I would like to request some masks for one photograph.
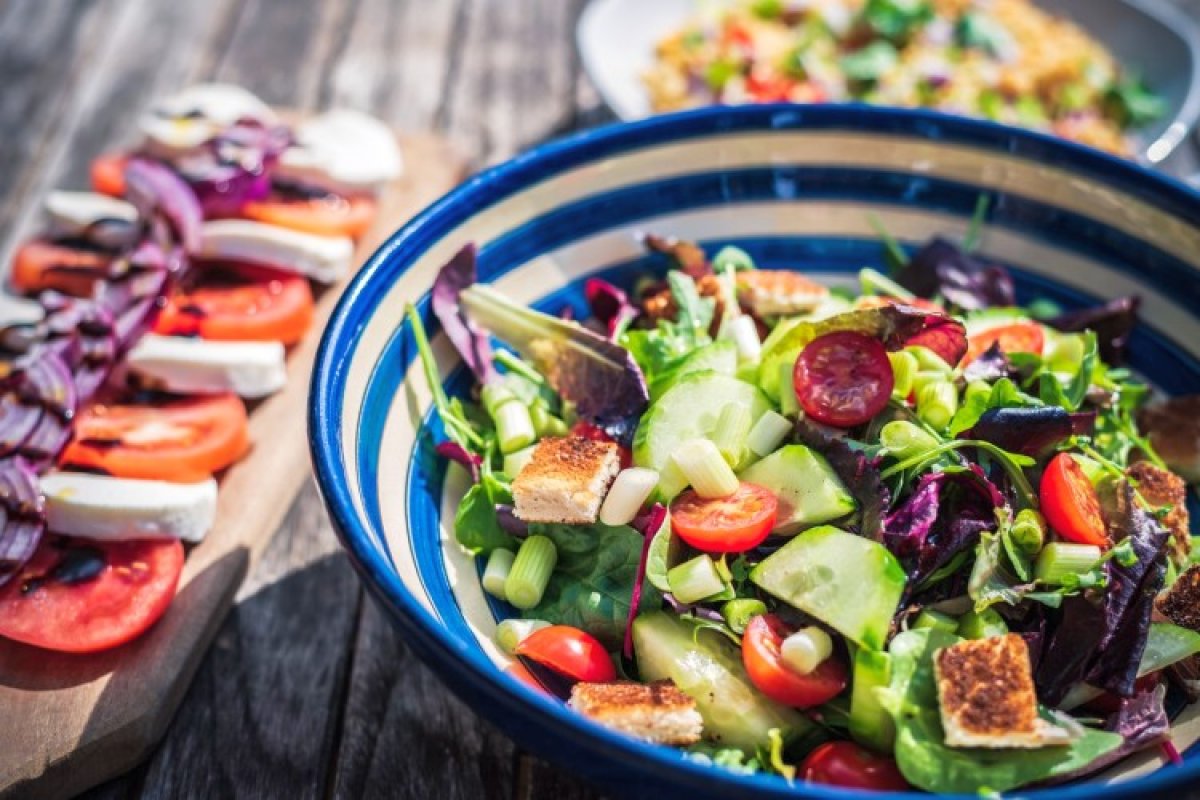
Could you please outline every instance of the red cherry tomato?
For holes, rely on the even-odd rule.
[[[312,322],[314,303],[308,279],[271,270],[226,267],[203,270],[200,285],[170,295],[155,321],[154,332],[166,335],[198,335],[205,339],[235,341],[278,341],[289,346],[302,338]]]
[[[797,359],[793,374],[794,389],[801,406],[807,414],[822,423],[846,429],[867,422],[885,408],[894,387],[894,375],[885,349],[880,341],[867,335],[851,331],[840,331],[818,337],[806,345]]]
[[[122,198],[125,193],[125,178],[124,174],[128,161],[128,157],[122,154],[109,153],[100,155],[90,165],[90,179],[93,187],[96,192]]]
[[[1045,335],[1041,326],[1033,322],[1018,322],[1012,324],[984,330],[968,338],[968,348],[960,363],[965,366],[983,354],[995,343],[1006,353],[1031,353],[1039,355],[1044,351]]]
[[[99,470],[115,477],[190,482],[202,481],[243,457],[249,446],[247,414],[242,399],[231,393],[206,397],[195,397],[157,404],[95,404],[80,412],[75,419],[74,438],[63,453],[62,462],[67,465]]]
[[[851,742],[837,741],[822,744],[810,753],[799,767],[799,775],[806,781],[828,785],[873,791],[906,791],[912,788],[904,778],[895,761],[891,758],[873,753]]]
[[[828,701],[844,690],[848,681],[847,667],[836,654],[825,660],[811,674],[805,675],[796,672],[784,663],[781,656],[781,646],[784,639],[793,632],[775,615],[767,614],[752,618],[746,628],[742,642],[742,658],[751,682],[766,696],[782,704],[799,708],[808,708]]]
[[[733,494],[727,497],[712,499],[702,498],[690,489],[683,492],[670,503],[671,522],[673,531],[691,546],[706,552],[729,553],[742,552],[758,545],[768,536],[776,521],[779,501],[770,490],[754,484],[743,482]]]
[[[571,429],[571,434],[585,439],[603,442],[616,442],[609,434],[599,427],[584,421],[578,421]],[[621,469],[629,468],[632,464],[632,452],[627,448],[618,444],[620,461]]]
[[[96,652],[121,645],[142,634],[163,615],[173,599],[184,562],[183,546],[178,540],[104,542],[47,535],[25,568],[0,590],[0,636],[51,650],[78,653]]]
[[[574,627],[563,625],[554,625],[536,631],[522,640],[515,649],[516,654],[530,659],[576,681],[591,682],[608,682],[616,679],[616,672],[612,661],[604,647],[595,637]]]
[[[1048,464],[1043,474],[1039,489],[1039,498],[1042,512],[1051,528],[1065,539],[1072,542],[1107,547],[1110,543],[1107,535],[1097,492],[1081,467],[1069,453],[1059,453]]]

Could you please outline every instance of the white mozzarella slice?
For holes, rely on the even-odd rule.
[[[286,383],[285,349],[279,342],[208,341],[203,339],[150,334],[142,337],[126,357],[121,369],[145,388],[185,394],[212,394],[232,391],[244,398],[257,398],[269,395],[281,389]]]
[[[200,257],[241,261],[268,266],[303,275],[324,283],[333,282],[345,273],[350,265],[354,249],[353,241],[348,237],[324,236],[301,232],[249,220],[229,219],[206,222],[203,226]]]
[[[45,208],[50,219],[53,233],[65,236],[84,234],[90,226],[102,221],[114,221],[131,225],[137,224],[138,216],[137,209],[131,204],[123,200],[98,193],[78,191],[51,191],[45,201]]]
[[[176,538],[191,542],[200,542],[212,527],[216,514],[217,482],[211,478],[201,482],[184,484],[153,480],[136,480],[73,472],[57,472],[42,477],[39,484],[44,495],[48,528],[53,532],[102,540],[166,539]]]
[[[183,153],[206,142],[222,130],[241,119],[255,119],[271,125],[277,121],[276,113],[260,99],[242,87],[226,84],[213,83],[195,85],[160,100],[139,121],[139,127],[145,137],[146,148],[157,154],[167,156]]]
[[[295,127],[295,144],[283,152],[275,172],[282,178],[317,186],[341,193],[350,194],[376,191],[403,172],[403,159],[395,134],[381,121],[369,115],[344,108],[320,114]]]

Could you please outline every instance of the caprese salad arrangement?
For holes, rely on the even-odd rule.
[[[50,650],[83,653],[113,648],[141,635],[164,613],[174,596],[185,558],[185,545],[201,541],[212,527],[217,507],[218,475],[250,449],[246,404],[279,391],[286,381],[286,348],[301,340],[313,321],[313,286],[334,282],[350,268],[355,238],[369,229],[376,213],[376,193],[402,170],[396,137],[379,121],[354,111],[332,111],[289,126],[258,98],[236,86],[212,84],[191,87],[158,103],[139,123],[141,142],[133,151],[97,158],[91,169],[94,192],[52,192],[45,202],[49,224],[43,234],[17,249],[9,276],[10,293],[0,303],[0,636]]]
[[[499,602],[498,645],[561,684],[572,708],[603,725],[739,772],[775,772],[788,778],[865,789],[989,794],[1086,776],[1150,746],[1176,761],[1169,720],[1196,697],[1196,654],[1200,652],[1200,571],[1188,525],[1186,482],[1200,463],[1194,398],[1158,399],[1120,363],[1136,321],[1136,297],[1068,313],[1043,300],[1019,307],[1009,272],[940,237],[913,252],[889,246],[890,273],[862,269],[860,292],[832,291],[793,271],[758,269],[747,252],[729,246],[710,256],[694,244],[647,236],[668,267],[627,291],[593,278],[584,287],[592,318],[582,323],[522,306],[476,280],[474,248],[466,247],[440,272],[432,291],[432,312],[479,382],[470,398],[444,394],[420,313],[408,313],[444,435],[437,452],[469,469],[474,481],[452,520],[457,543],[479,556],[482,587]]]

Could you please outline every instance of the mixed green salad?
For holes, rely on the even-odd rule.
[[[581,714],[635,737],[682,747],[694,758],[730,769],[858,788],[996,793],[1083,777],[1150,746],[1177,762],[1169,719],[1193,699],[1194,656],[1200,652],[1200,567],[1193,567],[1185,484],[1157,454],[1138,410],[1159,399],[1121,363],[1136,321],[1136,297],[1067,313],[1045,299],[1019,306],[1009,272],[972,254],[978,224],[962,244],[938,238],[913,251],[888,242],[883,265],[860,272],[861,291],[830,290],[793,271],[759,269],[749,253],[729,245],[711,255],[692,243],[649,235],[644,242],[664,267],[625,290],[595,278],[584,287],[591,318],[543,314],[476,282],[474,248],[468,245],[440,272],[432,292],[432,311],[479,384],[469,398],[445,395],[420,313],[407,311],[444,434],[436,451],[468,468],[474,480],[453,521],[458,543],[480,557],[482,587],[499,602],[498,642]]]

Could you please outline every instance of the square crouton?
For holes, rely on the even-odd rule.
[[[829,289],[795,272],[783,270],[750,270],[737,274],[737,290],[739,302],[760,317],[802,313],[814,310],[829,296]]]
[[[935,676],[946,745],[952,747],[1003,748],[1038,748],[1049,745],[1067,745],[1074,737],[1071,732],[1047,722],[1039,716],[1028,648],[1023,638],[1015,633],[998,637],[966,641],[940,650],[935,654]]]
[[[1155,608],[1172,623],[1194,631],[1200,631],[1200,563],[1190,567],[1178,577],[1169,589],[1158,596],[1155,601]]]
[[[513,480],[512,488],[516,517],[527,522],[578,524],[590,524],[596,521],[605,493],[620,470],[619,448],[614,442],[596,441],[576,436],[560,438],[545,438],[538,443],[530,460]]]
[[[1137,488],[1143,499],[1153,507],[1171,506],[1170,511],[1160,520],[1171,534],[1172,538],[1168,551],[1175,564],[1180,567],[1187,562],[1190,546],[1189,513],[1187,507],[1187,485],[1182,478],[1170,471],[1159,468],[1148,462],[1136,462],[1127,469],[1128,476],[1137,482]]]
[[[703,729],[703,722],[693,699],[678,690],[671,681],[660,681],[649,684],[626,682],[602,683],[579,683],[573,686],[568,705],[580,713],[609,728],[648,742],[679,746],[694,744],[700,740]]]

